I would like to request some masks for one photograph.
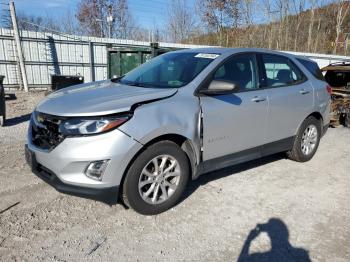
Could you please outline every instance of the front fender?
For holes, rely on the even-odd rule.
[[[156,101],[152,103],[144,104],[136,108],[131,119],[119,128],[122,131],[142,144],[146,144],[154,139],[164,135],[173,134],[182,136],[189,139],[195,151],[196,155],[199,155],[200,149],[199,128],[198,124],[199,122],[200,110],[198,98],[193,96],[189,97],[178,93],[174,96],[164,100]]]

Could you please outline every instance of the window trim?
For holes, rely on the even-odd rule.
[[[227,57],[216,66],[213,69],[205,78],[199,85],[194,92],[194,96],[206,96],[199,93],[200,90],[208,86],[212,80],[215,73],[224,63],[235,56],[245,54],[250,54],[255,55],[256,60],[257,64],[258,82],[258,88],[250,90],[241,90],[232,94],[240,93],[257,91],[271,89],[275,89],[283,87],[292,87],[307,82],[309,79],[305,74],[302,69],[298,66],[296,64],[291,58],[282,54],[278,54],[266,52],[252,51],[244,51],[242,52],[238,52],[231,55]],[[269,87],[266,82],[267,78],[265,67],[263,63],[262,55],[273,55],[281,57],[289,60],[295,67],[299,69],[303,77],[302,81],[296,82],[292,84],[274,87]]]
[[[308,79],[302,69],[300,69],[292,59],[286,56],[281,55],[277,54],[265,53],[262,52],[257,54],[258,60],[260,61],[260,65],[262,69],[262,85],[263,83],[262,89],[277,89],[279,88],[292,86],[299,85],[308,81]],[[267,83],[267,77],[265,65],[263,59],[263,55],[269,55],[274,56],[281,57],[288,60],[292,65],[293,66],[299,70],[302,76],[302,79],[291,84],[282,85],[276,86],[268,86]]]

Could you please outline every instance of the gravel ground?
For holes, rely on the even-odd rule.
[[[31,174],[25,163],[23,150],[29,113],[44,94],[40,93],[25,94],[16,92],[17,99],[7,101],[9,126],[0,129],[0,261],[22,260],[29,261],[79,261],[83,260],[100,261],[164,261],[192,260],[211,261],[237,261],[242,251],[248,261],[305,261],[309,258],[313,261],[350,261],[350,129],[342,128],[330,129],[321,142],[318,152],[312,160],[302,164],[287,160],[283,155],[276,155],[206,175],[191,183],[182,202],[169,211],[157,216],[147,217],[125,209],[120,205],[110,206],[94,201],[61,194]]]

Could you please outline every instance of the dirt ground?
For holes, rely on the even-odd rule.
[[[318,152],[310,162],[300,164],[286,159],[282,155],[276,155],[206,175],[191,183],[182,202],[172,209],[160,215],[150,217],[139,215],[131,210],[127,210],[121,205],[109,206],[105,204],[59,193],[32,174],[25,163],[23,150],[30,111],[43,96],[43,92],[26,94],[16,92],[17,99],[7,101],[9,122],[7,127],[0,128],[0,261],[79,261],[83,260],[100,261],[176,261],[180,260],[221,261],[236,261],[240,258],[245,261],[309,261],[350,261],[350,129],[342,128],[330,129],[321,142]]]

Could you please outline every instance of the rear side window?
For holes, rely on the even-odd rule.
[[[297,58],[297,59],[312,75],[316,78],[324,81],[324,78],[322,73],[320,69],[317,64],[315,62],[302,59]]]
[[[263,64],[265,68],[267,78],[266,83],[268,87],[278,87],[295,84],[302,82],[306,79],[301,71],[291,60],[287,58],[282,56],[276,55],[263,54],[262,56]]]

